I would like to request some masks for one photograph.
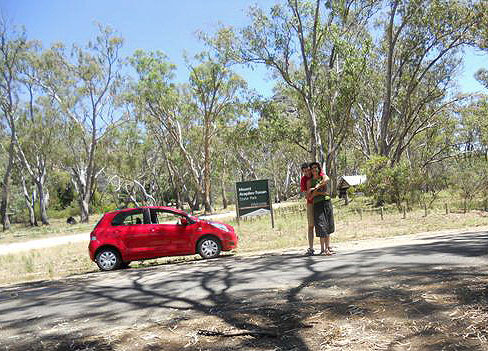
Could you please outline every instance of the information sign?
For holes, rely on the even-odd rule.
[[[268,183],[268,179],[264,180],[260,180],[240,182],[236,182],[237,206],[237,213],[238,217],[251,216],[266,214],[268,214],[272,211]]]

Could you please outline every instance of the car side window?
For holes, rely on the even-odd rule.
[[[161,210],[151,209],[151,220],[153,224],[181,224],[180,219],[185,217],[181,215],[176,213]]]
[[[115,226],[120,226],[137,225],[142,224],[144,223],[143,216],[143,211],[141,210],[136,210],[134,211],[124,212],[120,213],[117,215],[115,217],[112,221],[112,225]]]

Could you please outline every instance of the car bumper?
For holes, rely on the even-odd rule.
[[[230,237],[222,241],[222,251],[229,251],[237,248],[238,244],[238,237],[237,235],[233,233]]]

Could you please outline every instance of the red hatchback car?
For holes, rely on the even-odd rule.
[[[221,251],[228,251],[237,248],[238,237],[232,226],[222,223],[203,220],[171,207],[142,207],[114,211],[107,213],[99,221],[90,235],[89,253],[92,260],[96,262],[101,270],[108,271],[127,266],[131,261],[149,259],[167,256],[191,255],[198,253],[204,258],[213,258],[219,256]]]

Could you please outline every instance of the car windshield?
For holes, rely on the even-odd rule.
[[[151,209],[150,211],[151,223],[154,224],[176,224],[181,223],[181,219],[187,217],[183,214],[182,214],[166,210],[158,209]]]

